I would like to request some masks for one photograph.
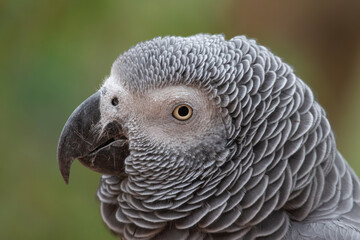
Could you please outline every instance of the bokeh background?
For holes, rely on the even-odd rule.
[[[318,100],[326,109],[337,139],[338,147],[355,171],[360,175],[360,23],[359,19],[360,1],[344,0],[332,1],[326,0],[280,1],[192,0],[175,1],[163,0],[148,1],[144,0],[130,1],[109,0],[97,1],[83,0],[75,1],[69,0],[57,1],[1,0],[0,5],[0,167],[0,239],[115,239],[102,222],[95,194],[100,175],[89,171],[77,162],[73,165],[70,186],[64,183],[57,168],[56,151],[58,137],[67,118],[79,103],[97,90],[105,76],[109,74],[111,65],[118,55],[138,42],[147,40],[160,35],[177,35],[186,36],[198,33],[224,33],[228,39],[234,36],[244,34],[265,45],[295,68],[297,74],[311,86]]]

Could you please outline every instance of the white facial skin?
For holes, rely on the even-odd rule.
[[[115,77],[110,76],[105,82],[102,88],[101,109],[101,120],[103,125],[113,120],[119,120],[126,131],[130,134],[129,128],[131,128],[130,123],[136,120],[136,128],[147,136],[155,143],[162,145],[183,147],[194,144],[202,139],[209,137],[214,134],[221,135],[225,134],[225,129],[219,111],[205,94],[200,90],[192,87],[182,86],[171,86],[158,89],[153,89],[142,94],[133,94],[124,88]],[[175,118],[173,114],[174,109],[181,104],[186,104],[192,108],[192,116],[187,120],[182,121]],[[113,98],[117,98],[119,102],[116,107],[111,104]]]

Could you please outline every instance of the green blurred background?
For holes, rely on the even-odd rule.
[[[337,138],[338,148],[356,171],[360,175],[360,61],[360,1],[296,1],[237,1],[233,0],[219,1],[206,0],[166,1],[119,1],[115,0],[93,1],[45,1],[9,0],[0,2],[0,145],[1,155],[0,178],[0,239],[115,239],[102,222],[99,212],[99,206],[95,194],[100,176],[84,168],[76,161],[73,166],[70,186],[64,183],[57,168],[56,153],[57,141],[65,121],[78,104],[98,88],[105,76],[109,74],[111,65],[118,55],[136,43],[161,35],[179,35],[186,36],[201,32],[206,33],[224,33],[228,39],[234,36],[244,34],[267,46],[296,69],[296,73],[312,87],[319,101],[326,109]]]

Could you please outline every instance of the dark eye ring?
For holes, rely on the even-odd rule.
[[[173,116],[177,119],[181,121],[184,121],[189,119],[192,115],[192,109],[189,105],[183,104],[182,105],[178,105],[173,111]]]
[[[119,103],[119,101],[117,97],[115,97],[111,100],[111,104],[114,106],[117,106]]]

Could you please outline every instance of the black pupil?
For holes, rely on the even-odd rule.
[[[117,106],[119,102],[118,99],[119,98],[114,97],[116,98],[113,98],[111,102],[113,106]]]
[[[184,117],[188,115],[189,111],[189,109],[185,106],[183,106],[179,108],[178,111],[179,116]]]

